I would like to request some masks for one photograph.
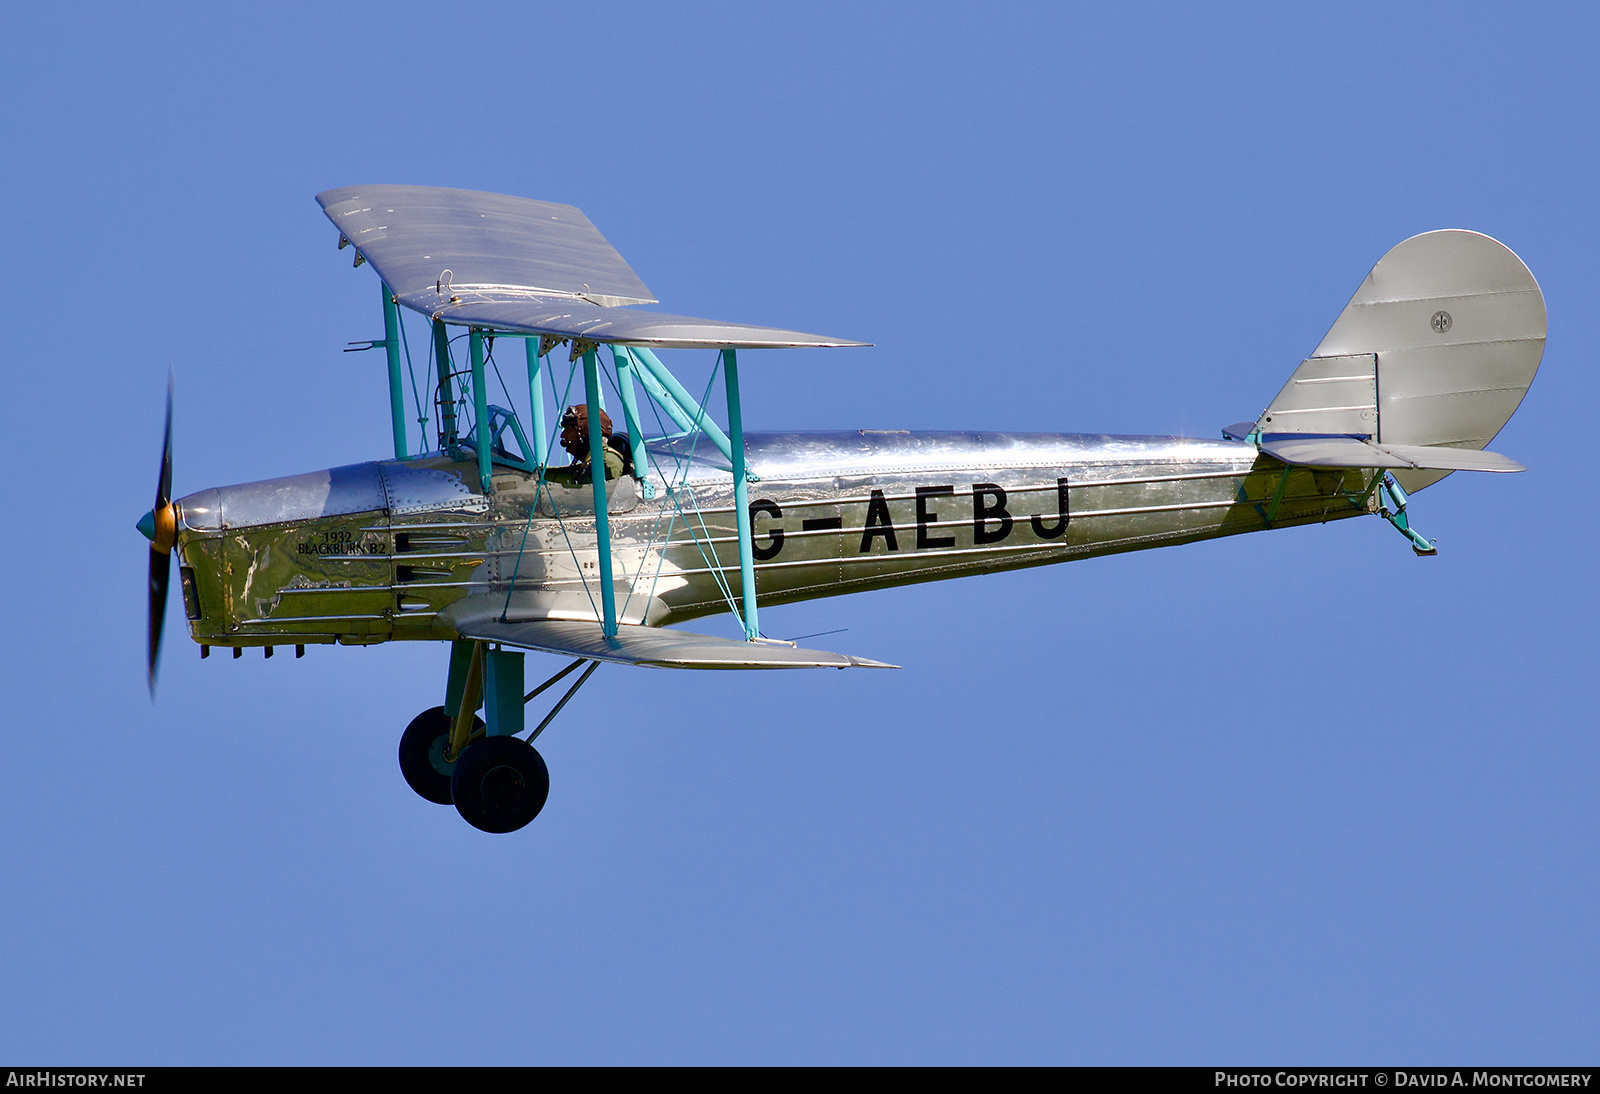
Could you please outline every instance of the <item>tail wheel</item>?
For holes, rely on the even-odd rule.
[[[409,724],[401,738],[398,757],[401,771],[408,785],[421,797],[437,804],[452,805],[451,778],[455,765],[443,759],[453,724],[441,705],[422,712]],[[484,733],[484,721],[474,717],[473,736]]]
[[[450,779],[450,789],[456,809],[468,823],[481,830],[496,833],[514,832],[532,821],[542,809],[548,797],[549,785],[548,769],[541,755],[533,746],[516,737],[503,735],[479,738],[461,752]]]

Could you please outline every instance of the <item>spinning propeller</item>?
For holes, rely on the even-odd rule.
[[[169,374],[163,444],[155,504],[139,521],[138,528],[151,542],[149,570],[148,647],[148,684],[153,700],[170,580],[171,558],[176,536],[176,510],[171,499],[172,466],[171,449],[172,427],[172,378]]]

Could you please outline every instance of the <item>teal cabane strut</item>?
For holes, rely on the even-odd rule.
[[[650,349],[639,347],[631,351],[643,367],[639,374],[647,389],[680,428],[689,431],[700,430],[731,463],[733,458],[732,449],[729,439]]]
[[[749,510],[748,482],[759,481],[749,470],[744,435],[737,355],[734,347],[720,350],[729,427],[726,434],[649,348],[611,345],[612,362],[635,468],[644,473],[650,464],[634,382],[638,382],[684,433],[700,432],[728,461],[732,472],[742,624],[747,641],[760,639],[751,514]],[[543,476],[550,455],[543,381],[546,338],[468,326],[474,446],[480,487],[486,495],[492,492],[493,446],[497,434],[494,415],[503,415],[526,452],[521,465]],[[501,335],[524,338],[533,429],[531,461],[527,459],[528,444],[511,411],[488,404],[486,339]],[[607,489],[604,472],[606,440],[600,428],[589,430],[591,480],[596,526],[603,632],[609,638],[619,633]],[[392,290],[383,283],[384,321],[396,458],[407,458],[398,315]],[[432,324],[440,410],[440,444],[446,450],[457,441],[456,398],[447,327],[436,318]],[[597,347],[594,343],[580,343],[588,420],[598,422],[604,406]],[[656,494],[646,473],[640,475],[646,498]],[[510,680],[514,671],[507,663],[503,674]]]
[[[437,382],[437,400],[439,411],[439,443],[441,450],[448,450],[457,440],[456,394],[453,380],[448,331],[441,320],[433,319],[432,326]]]
[[[748,501],[746,454],[742,425],[742,411],[735,349],[728,348],[721,351],[724,368],[724,383],[728,411],[738,548],[741,582],[742,613],[746,640],[753,641],[759,637],[756,589],[753,561],[752,524]]]
[[[404,459],[408,456],[405,417],[406,412],[402,378],[397,306],[391,288],[380,280],[383,303],[384,329],[384,343],[387,360],[394,446],[396,459]]]
[[[401,346],[398,315],[394,296],[388,284],[380,280],[383,307],[384,339],[364,340],[350,343],[345,352],[357,352],[383,347],[386,353],[393,440],[396,459],[406,459],[408,454],[405,414],[405,398],[401,366]]]
[[[482,328],[470,327],[469,331],[472,389],[474,404],[474,429],[479,477],[482,490],[486,495],[491,492],[492,472],[491,466],[493,435],[489,415]]]
[[[647,457],[632,382],[635,370],[628,365],[637,360],[642,367],[636,371],[648,392],[683,429],[701,431],[729,460],[732,472],[741,598],[740,612],[747,641],[760,638],[748,483],[752,478],[747,463],[736,352],[732,347],[720,351],[730,431],[725,435],[649,349],[611,348],[636,468],[644,468]],[[614,637],[617,633],[614,575],[604,463],[605,441],[601,430],[592,426],[589,432],[591,480],[594,503],[604,635]],[[590,423],[599,422],[601,389],[596,347],[587,343],[582,350],[586,401]]]
[[[535,336],[525,339],[534,446],[533,457],[541,478],[548,463],[548,440],[544,397],[542,383],[542,367],[540,351],[541,339]]]
[[[598,575],[602,600],[604,636],[612,639],[617,633],[613,564],[611,547],[604,452],[606,443],[601,426],[600,386],[595,346],[586,345],[583,354],[584,380],[589,428],[590,454],[590,474],[595,512],[599,569]]]
[[[636,469],[648,468],[648,456],[639,417],[636,392],[634,386],[634,372],[633,361],[626,347],[611,346],[619,395],[623,405],[633,462]],[[654,487],[647,475],[641,475],[644,498],[654,498]]]

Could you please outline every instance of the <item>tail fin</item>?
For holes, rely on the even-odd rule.
[[[1482,451],[1516,410],[1536,374],[1546,341],[1546,309],[1538,283],[1515,253],[1489,236],[1462,230],[1439,230],[1415,236],[1397,245],[1376,264],[1312,356],[1300,365],[1254,427],[1266,439],[1275,434],[1361,437],[1381,445]],[[1443,478],[1450,470],[1414,469],[1394,472],[1406,490],[1414,492]]]

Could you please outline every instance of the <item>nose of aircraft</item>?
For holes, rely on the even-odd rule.
[[[147,656],[149,689],[153,700],[170,575],[170,558],[176,536],[176,513],[171,498],[172,462],[171,446],[172,432],[172,379],[169,373],[163,445],[154,507],[139,520],[137,527],[150,540],[148,640]]]

